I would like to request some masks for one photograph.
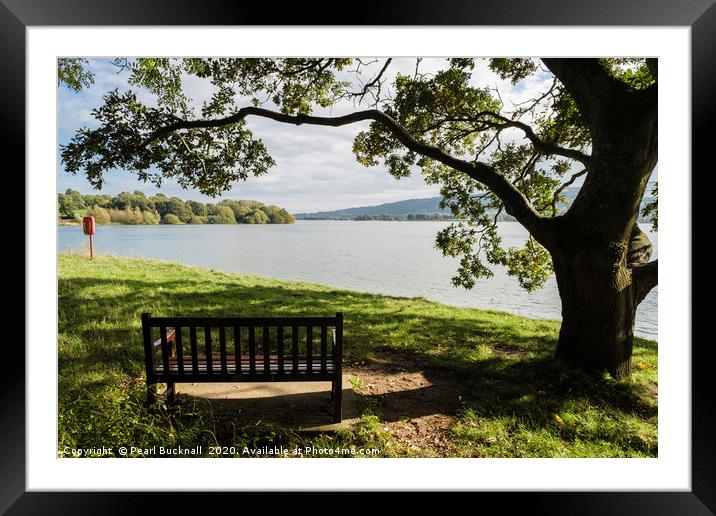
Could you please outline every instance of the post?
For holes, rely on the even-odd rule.
[[[90,259],[93,260],[93,236],[95,232],[95,220],[93,216],[84,216],[83,219],[83,230],[84,234],[89,235],[90,241]]]
[[[335,375],[334,382],[334,422],[339,423],[342,421],[342,366],[343,344],[343,315],[341,311],[336,314],[336,344],[334,358]]]
[[[151,330],[149,324],[150,313],[141,313],[142,325],[145,359],[145,366],[147,390],[147,401],[149,405],[154,404],[155,398],[153,388],[153,374],[154,370],[153,349],[151,338]]]

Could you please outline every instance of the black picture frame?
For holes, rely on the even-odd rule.
[[[716,95],[714,71],[716,60],[716,0],[635,0],[627,3],[622,0],[519,0],[456,1],[435,3],[426,0],[400,1],[351,10],[349,14],[339,15],[341,8],[334,3],[308,6],[304,2],[282,3],[280,9],[267,10],[261,2],[197,2],[189,0],[124,0],[117,2],[90,0],[0,0],[0,60],[5,76],[0,83],[0,141],[18,170],[25,167],[25,31],[28,26],[175,25],[464,25],[687,26],[691,28],[692,58],[692,146],[693,170],[712,170]],[[713,514],[716,510],[716,431],[711,364],[708,345],[692,346],[692,488],[691,492],[481,493],[485,503],[495,502],[507,507],[516,504],[528,506],[531,513],[572,514]],[[2,368],[0,400],[0,435],[4,446],[0,455],[0,509],[10,514],[98,514],[118,514],[143,507],[149,497],[159,496],[164,510],[182,507],[184,496],[140,493],[53,493],[25,492],[25,354],[22,345],[4,346],[4,364],[13,364]],[[356,493],[343,495],[343,512],[353,512],[361,501],[369,511],[372,504]],[[684,343],[667,343],[687,350],[691,343],[691,328],[684,328]],[[272,503],[295,502],[295,498],[272,495]],[[402,508],[423,504],[421,496],[413,496]],[[33,274],[25,265],[25,275]],[[220,502],[212,497],[212,505]]]

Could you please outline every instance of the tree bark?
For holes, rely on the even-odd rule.
[[[606,370],[616,379],[628,377],[631,372],[631,359],[636,308],[638,303],[632,277],[632,270],[624,264],[613,265],[603,258],[610,250],[581,250],[574,253],[553,253],[554,268],[562,304],[562,322],[556,354],[561,359],[589,370]]]

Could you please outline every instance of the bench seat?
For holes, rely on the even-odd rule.
[[[309,362],[306,357],[299,357],[297,361],[297,368],[294,368],[293,357],[284,357],[283,374],[307,374],[307,367]],[[251,373],[251,362],[249,356],[241,356],[239,375]],[[232,356],[226,356],[226,363],[227,373],[232,375],[237,374],[236,359]],[[222,375],[222,365],[220,357],[212,357],[212,375]],[[265,374],[265,363],[263,358],[260,354],[256,357],[254,373],[259,374]],[[183,356],[183,373],[194,373],[193,364],[191,356]],[[311,367],[311,374],[321,374],[321,359],[315,357],[310,361]],[[269,362],[269,373],[279,373],[279,361],[277,356],[272,355]],[[207,374],[207,364],[205,358],[201,357],[197,361],[197,373],[202,374]],[[173,356],[168,358],[169,366],[169,373],[179,373],[177,358]],[[334,358],[330,356],[326,360],[326,372],[331,374],[335,372]],[[157,364],[154,371],[159,375],[164,374],[164,364]]]

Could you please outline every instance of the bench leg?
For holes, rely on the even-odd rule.
[[[332,391],[334,404],[334,422],[339,424],[342,420],[342,378],[339,377],[333,380],[333,387]]]
[[[147,405],[152,406],[155,402],[156,401],[154,389],[154,384],[148,384],[147,387]]]
[[[167,383],[167,399],[168,403],[174,403],[175,401],[175,384],[173,383]]]

